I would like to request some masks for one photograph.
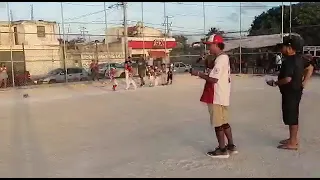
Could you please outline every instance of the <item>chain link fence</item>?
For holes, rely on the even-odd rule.
[[[247,35],[255,35],[255,29],[249,29],[255,18],[263,12],[274,7],[280,7],[282,3],[256,3],[252,2],[238,3],[157,2],[114,2],[100,3],[87,2],[69,3],[65,2],[33,3],[24,2],[25,11],[30,11],[30,17],[25,17],[17,3],[2,3],[0,16],[2,20],[0,24],[0,61],[3,67],[6,67],[8,76],[8,86],[19,86],[33,84],[85,81],[91,80],[91,62],[97,62],[99,75],[103,78],[109,67],[113,66],[123,69],[123,64],[128,55],[135,61],[142,58],[150,65],[159,66],[163,63],[174,63],[181,62],[185,64],[195,64],[199,58],[208,52],[201,42],[210,34],[221,34],[226,42],[237,40],[238,44],[234,48],[227,51],[230,56],[232,72],[237,73],[268,73],[274,62],[276,52],[272,46],[253,48],[245,48],[240,44]],[[267,34],[277,34],[280,43],[282,31],[288,32],[288,6],[284,6],[285,30],[281,27],[269,27],[270,32],[263,32]],[[303,27],[298,28],[301,33]]]

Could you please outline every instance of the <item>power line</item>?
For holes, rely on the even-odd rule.
[[[240,7],[239,5],[217,5],[209,4],[205,4],[204,6],[207,7],[218,7],[225,8],[230,7],[228,8],[233,7]],[[179,5],[194,6],[200,6],[202,7],[203,5],[201,4],[192,4],[188,3],[176,2],[167,2],[167,3]],[[274,6],[270,5],[241,5],[241,7],[256,7],[256,8],[261,7],[276,7],[273,5]],[[280,7],[280,4],[279,5]]]
[[[64,4],[74,5],[79,6],[102,6],[97,4],[96,5],[92,4],[83,4],[85,3],[81,4],[73,3],[64,2]]]

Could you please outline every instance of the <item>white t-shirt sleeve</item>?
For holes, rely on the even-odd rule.
[[[220,79],[222,72],[226,62],[228,62],[228,59],[225,59],[229,57],[225,55],[221,55],[216,58],[214,67],[211,72],[210,71],[209,77],[217,79]]]

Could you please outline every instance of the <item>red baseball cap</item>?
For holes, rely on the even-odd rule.
[[[205,44],[213,44],[224,43],[224,41],[222,37],[222,36],[215,34],[211,35],[210,35],[208,39],[207,38],[206,42],[202,42]]]

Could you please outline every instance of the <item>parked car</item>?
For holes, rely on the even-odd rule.
[[[34,83],[31,79],[30,72],[28,71],[23,72],[25,73],[21,72],[23,73],[17,73],[15,76],[15,85],[18,86],[33,85]]]
[[[175,62],[174,65],[174,72],[177,73],[189,72],[192,67],[190,66],[192,65],[181,63],[183,62]]]
[[[75,67],[73,68],[67,68],[67,74],[64,73],[66,73],[65,69],[60,68],[52,70],[48,74],[44,75],[36,76],[32,77],[32,81],[33,80],[35,84],[44,84],[49,83],[47,84],[60,83],[65,82],[67,76],[67,78],[68,82],[81,81],[85,81],[90,80],[90,78],[89,74],[86,70],[82,68]]]
[[[121,78],[125,77],[124,68],[124,64],[122,63],[102,63],[98,65],[98,70],[100,78],[101,77],[105,77],[105,73],[106,74],[108,79],[110,77],[108,77],[110,69],[110,68],[114,67],[117,71],[116,72],[116,77],[121,77]]]
[[[15,86],[23,86],[32,85],[34,84],[33,80],[31,80],[29,71],[25,71],[24,73],[22,72],[15,72],[14,80],[15,82]],[[10,72],[7,83],[7,87],[12,87],[12,77]]]

